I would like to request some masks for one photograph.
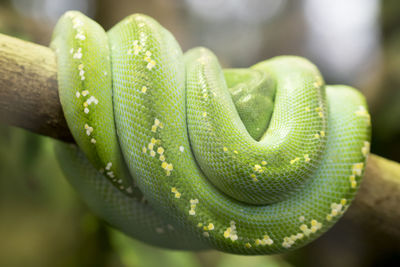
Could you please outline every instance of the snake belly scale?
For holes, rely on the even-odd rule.
[[[301,247],[318,237],[332,226],[348,208],[360,184],[369,150],[370,134],[370,119],[364,97],[354,89],[347,86],[326,86],[317,68],[308,60],[293,56],[280,56],[259,63],[247,69],[222,69],[215,55],[206,48],[194,48],[183,54],[174,37],[156,21],[146,15],[136,14],[124,19],[106,33],[99,25],[79,12],[69,11],[57,22],[51,46],[57,54],[60,99],[67,122],[78,146],[56,143],[56,150],[61,166],[68,179],[90,207],[107,222],[129,235],[152,245],[168,248],[193,250],[211,248],[231,253],[252,255],[280,253]]]

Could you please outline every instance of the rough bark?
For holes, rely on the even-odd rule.
[[[351,219],[356,221],[372,229],[396,236],[400,239],[400,164],[376,155],[371,154],[368,159],[363,180],[358,193],[346,216]]]
[[[56,64],[55,56],[52,50],[46,47],[38,45],[1,34],[0,35],[0,122],[29,130],[33,132],[66,141],[72,142],[73,140],[66,123],[58,96]]]
[[[56,62],[54,52],[48,48],[0,34],[0,122],[29,130],[33,132],[68,142],[74,142],[63,115],[58,95],[56,67]],[[375,155],[370,155],[365,172],[364,180],[354,202],[346,216],[357,222],[368,224],[385,232],[400,237],[400,164]]]

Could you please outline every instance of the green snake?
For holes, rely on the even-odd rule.
[[[111,225],[131,236],[149,244],[167,248],[193,250],[212,248],[235,254],[269,254],[286,252],[303,246],[327,231],[342,215],[350,205],[360,184],[370,147],[370,119],[364,97],[353,88],[341,85],[327,87],[316,66],[304,58],[292,56],[280,56],[259,63],[247,69],[222,69],[216,57],[210,50],[201,47],[192,49],[183,54],[174,37],[156,21],[146,15],[134,14],[124,19],[106,33],[100,25],[78,12],[70,11],[61,17],[55,28],[51,46],[57,54],[60,101],[69,127],[77,145],[57,143],[56,150],[60,164],[68,179],[92,210]]]

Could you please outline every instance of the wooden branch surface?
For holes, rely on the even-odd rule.
[[[33,132],[68,142],[74,142],[63,115],[58,95],[56,65],[55,55],[51,49],[4,35],[0,34],[0,123],[11,125],[23,128]],[[354,202],[346,216],[358,222],[366,222],[388,233],[396,235],[400,238],[400,164],[375,155],[370,155],[361,187]]]
[[[0,33],[0,122],[29,130],[36,133],[48,136],[65,141],[74,142],[64,117],[58,95],[57,80],[57,72],[55,56],[54,52],[49,48],[4,35]]]

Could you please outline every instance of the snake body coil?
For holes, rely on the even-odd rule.
[[[302,246],[316,238],[332,226],[345,211],[354,197],[360,183],[369,149],[370,119],[363,96],[348,86],[326,86],[317,68],[307,60],[292,56],[281,56],[259,63],[248,69],[222,69],[213,53],[204,48],[195,48],[183,54],[174,37],[154,20],[144,15],[133,15],[123,20],[106,33],[98,24],[78,12],[69,11],[61,18],[56,27],[51,45],[57,55],[60,99],[68,125],[80,149],[73,145],[57,144],[56,149],[62,168],[71,183],[95,212],[112,225],[133,237],[157,246],[180,249],[197,249],[212,248],[238,254],[267,254],[288,251]]]

